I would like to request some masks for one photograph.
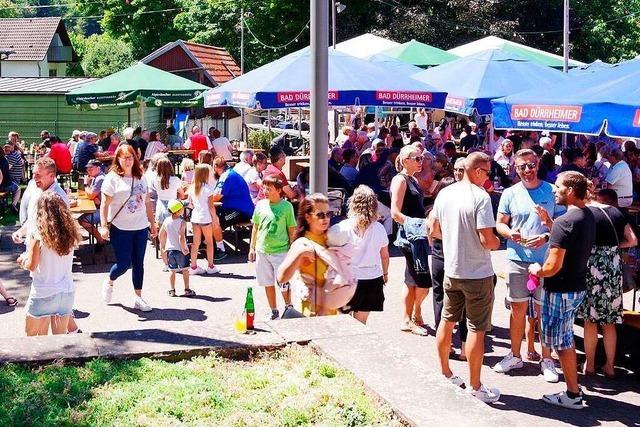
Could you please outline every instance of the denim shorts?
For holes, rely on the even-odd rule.
[[[27,315],[36,318],[46,317],[56,315],[60,316],[73,315],[73,309],[75,291],[67,293],[62,292],[43,298],[29,298],[26,305],[25,311]]]
[[[168,250],[167,252],[168,268],[170,271],[174,271],[178,272],[190,267],[190,259],[188,255],[184,255],[181,250]]]

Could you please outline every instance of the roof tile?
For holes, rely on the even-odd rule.
[[[188,42],[184,42],[185,45],[213,78],[217,84],[222,84],[240,75],[240,68],[233,58],[226,49],[218,47]]]
[[[25,60],[43,60],[46,56],[53,37],[56,32],[61,20],[61,17],[45,17],[43,18],[8,18],[0,19],[0,49],[5,50],[12,50],[16,52],[10,55],[6,60],[12,61]]]

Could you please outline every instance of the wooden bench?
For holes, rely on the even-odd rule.
[[[239,245],[240,245],[241,237],[240,233],[247,231],[251,233],[252,228],[253,224],[250,222],[242,222],[237,224],[232,225],[227,228],[233,235],[234,239],[234,249],[233,247],[235,253],[239,254],[241,253]]]

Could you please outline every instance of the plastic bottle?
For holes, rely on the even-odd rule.
[[[530,291],[534,291],[539,285],[539,277],[531,274],[529,274],[528,277],[527,285],[527,289]]]

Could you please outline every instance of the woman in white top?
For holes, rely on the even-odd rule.
[[[180,179],[174,175],[174,169],[172,163],[166,156],[157,161],[155,169],[156,177],[151,188],[157,193],[157,199],[155,213],[156,223],[159,227],[170,214],[168,210],[168,202],[175,199],[181,200],[185,198]]]
[[[214,238],[215,236],[217,242],[222,240],[221,232],[216,231],[216,235],[214,236],[214,231],[220,229],[219,222],[215,208],[213,198],[213,191],[208,184],[211,168],[207,163],[201,163],[195,167],[194,182],[187,192],[192,211],[190,220],[192,224],[193,232],[193,242],[191,248],[191,267],[189,271],[190,274],[214,274],[220,271],[214,264]],[[197,265],[197,255],[203,237],[205,241],[208,266],[206,270]]]
[[[159,140],[159,133],[156,131],[152,131],[149,138],[150,140],[145,151],[144,159],[150,159],[154,154],[162,152],[166,152],[168,150],[166,146],[163,142]]]
[[[385,297],[383,289],[388,280],[389,253],[388,248],[388,237],[383,225],[378,222],[378,200],[372,189],[363,185],[359,185],[349,200],[347,225],[349,241],[354,247],[354,252],[351,260],[354,277],[357,281],[356,292],[348,305],[353,312],[353,317],[365,324],[371,311],[382,311]]]
[[[53,334],[66,334],[73,310],[74,296],[74,286],[72,274],[73,252],[80,238],[76,224],[67,205],[60,196],[48,190],[38,198],[36,228],[31,232],[26,253],[17,258],[21,267],[31,272],[32,283],[29,298],[25,310],[26,314],[25,331],[28,336],[39,335],[47,335],[50,324]]]
[[[132,280],[135,293],[134,302],[134,308],[143,311],[153,310],[141,297],[144,275],[144,257],[150,228],[152,238],[156,238],[157,230],[153,213],[153,208],[146,180],[143,179],[142,168],[135,151],[130,145],[124,144],[117,148],[112,168],[105,178],[102,185],[102,197],[100,209],[101,225],[99,230],[104,239],[110,239],[116,260],[102,286],[102,297],[107,304],[111,302],[114,281],[132,267]]]
[[[494,159],[505,171],[506,174],[511,178],[515,178],[515,161],[514,146],[512,141],[508,139],[504,139],[499,150],[495,153]]]

